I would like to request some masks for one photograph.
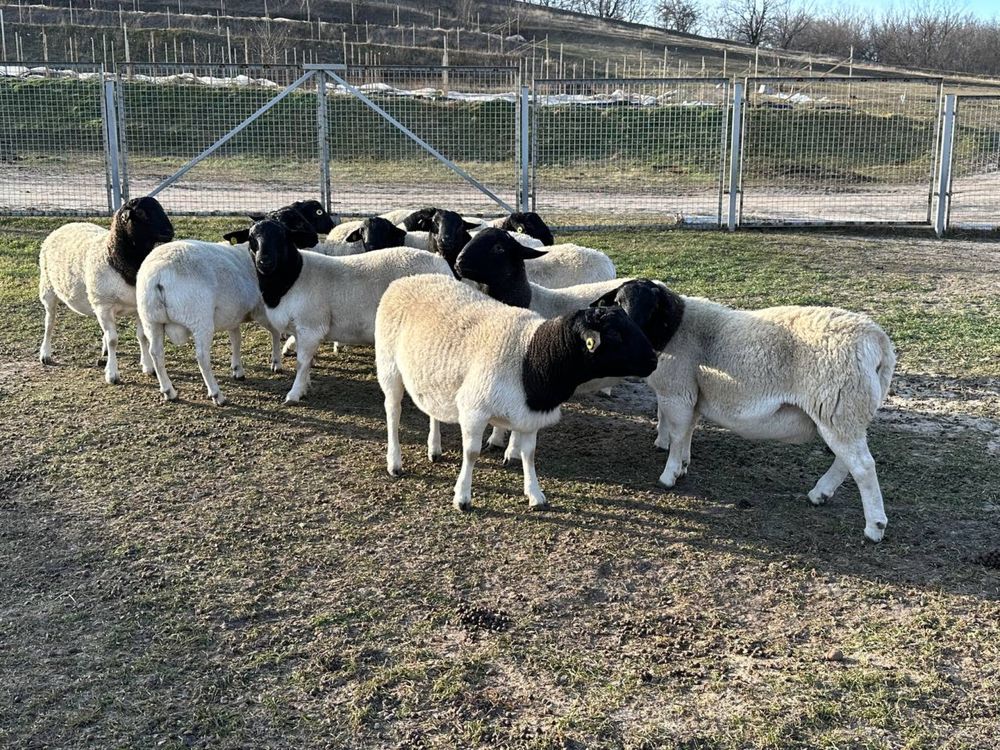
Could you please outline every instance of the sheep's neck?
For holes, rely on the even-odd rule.
[[[153,249],[154,243],[150,242],[141,244],[134,242],[116,216],[112,221],[107,241],[108,261],[109,265],[118,272],[129,285],[135,286],[137,273],[141,264]]]
[[[504,285],[497,287],[486,285],[486,293],[495,299],[507,305],[526,309],[530,307],[532,296],[532,291],[526,275],[515,283]]]
[[[278,305],[283,297],[294,284],[300,275],[303,265],[303,260],[300,252],[295,248],[290,256],[272,273],[264,275],[257,271],[258,284],[265,304],[272,309]]]
[[[545,412],[553,410],[569,398],[580,384],[590,379],[589,368],[581,355],[575,333],[559,318],[545,321],[537,328],[528,345],[522,365],[522,382],[528,407],[534,411]]]

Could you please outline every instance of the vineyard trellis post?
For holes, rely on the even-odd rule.
[[[952,177],[952,161],[955,117],[956,113],[956,95],[950,94],[945,97],[945,102],[941,127],[941,151],[937,184],[937,209],[934,225],[935,232],[938,237],[943,236],[948,228],[948,219]]]

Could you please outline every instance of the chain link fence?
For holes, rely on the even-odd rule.
[[[934,79],[753,78],[747,79],[742,142],[741,225],[777,223],[876,223],[927,224],[930,220],[932,185],[936,158],[942,82]]]
[[[119,66],[123,145],[128,195],[146,195],[160,186],[194,158],[214,144],[303,76],[301,66],[137,64]],[[156,195],[168,212],[176,214],[226,214],[261,211],[318,194],[320,176],[316,119],[317,98],[315,83],[311,77]]]
[[[685,78],[646,78],[642,79],[539,79],[534,84],[532,128],[533,208],[557,226],[644,225],[683,223],[718,226],[722,219],[722,201],[730,95],[727,79]]]
[[[106,154],[106,136],[104,127],[103,66],[91,64],[49,63],[0,63],[0,213],[41,215],[50,214],[88,215],[106,213],[110,204]]]
[[[493,200],[416,142],[391,121],[374,110],[347,87],[353,87],[384,112],[512,207],[516,204],[517,158],[518,69],[493,67],[350,66],[342,78],[347,86],[332,79],[328,86],[327,109],[332,210],[346,216],[371,214],[405,206],[440,205],[468,214],[497,215],[502,209]]]
[[[952,228],[1000,229],[1000,95],[960,95],[957,99],[953,152],[950,210],[950,224]]]

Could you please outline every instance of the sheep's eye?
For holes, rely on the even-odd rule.
[[[586,347],[589,352],[593,352],[596,347],[596,343],[594,337],[587,337],[586,342],[585,340]]]
[[[321,209],[317,209],[316,214],[317,215],[319,216],[323,214],[324,212],[322,208]]]
[[[234,245],[238,244],[237,241],[236,237],[230,237],[230,241],[231,245]]]

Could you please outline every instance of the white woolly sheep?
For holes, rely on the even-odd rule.
[[[152,196],[128,200],[114,215],[109,230],[90,223],[77,222],[64,225],[51,233],[42,243],[39,258],[40,271],[39,296],[45,310],[45,330],[39,353],[41,363],[52,364],[52,337],[58,300],[80,315],[96,317],[102,330],[102,351],[106,353],[105,380],[110,384],[118,383],[116,316],[136,310],[136,275],[146,257],[158,243],[172,239],[174,230],[161,205]],[[140,363],[144,373],[152,374],[147,343],[141,323],[137,323],[137,336],[140,348]]]
[[[594,315],[594,307],[548,321],[531,312],[498,303],[466,285],[445,276],[417,276],[392,282],[379,304],[375,327],[377,375],[384,394],[388,437],[387,472],[396,477],[402,470],[398,430],[404,387],[420,410],[429,415],[428,456],[433,462],[440,453],[440,422],[460,423],[463,442],[463,461],[454,492],[454,506],[462,511],[471,507],[472,467],[479,454],[484,427],[491,422],[513,430],[524,473],[524,491],[532,508],[544,508],[547,502],[538,483],[534,462],[537,431],[560,420],[560,406],[583,381],[607,376],[648,375],[656,365],[655,353],[638,327],[619,308],[601,310],[605,315]]]
[[[602,296],[594,305],[620,305],[642,328],[660,354],[657,369],[648,379],[658,401],[658,447],[670,449],[660,482],[669,488],[688,470],[693,429],[701,416],[749,439],[770,439],[796,443],[808,441],[818,433],[837,458],[807,495],[815,506],[828,500],[850,472],[860,489],[866,523],[865,535],[875,543],[882,539],[887,522],[875,465],[867,444],[866,429],[887,395],[896,361],[893,345],[886,333],[867,316],[831,307],[784,306],[752,311],[735,310],[706,299],[678,296],[658,281],[634,280]]]
[[[176,400],[177,394],[166,372],[164,356],[164,336],[177,345],[184,344],[190,334],[195,346],[196,357],[209,397],[221,407],[226,401],[212,372],[210,357],[212,341],[215,331],[228,331],[231,347],[231,374],[236,379],[243,379],[244,375],[241,359],[241,323],[253,319],[271,333],[271,368],[274,373],[281,370],[280,336],[267,322],[253,260],[248,247],[249,229],[227,234],[228,239],[241,243],[234,246],[193,240],[181,240],[161,245],[152,252],[140,269],[137,281],[137,299],[139,316],[150,342],[150,351],[161,392],[166,400]],[[318,238],[313,224],[319,217],[313,213],[303,214],[290,206],[267,215],[284,226],[298,247],[308,247],[316,244]]]
[[[417,274],[452,274],[446,262],[437,255],[409,248],[393,248],[340,258],[329,257],[310,252],[299,252],[280,223],[265,220],[251,227],[250,240],[268,321],[275,330],[296,336],[297,374],[285,402],[298,402],[308,389],[311,362],[320,343],[325,340],[357,345],[374,343],[374,327],[377,305],[388,285],[397,278]]]

